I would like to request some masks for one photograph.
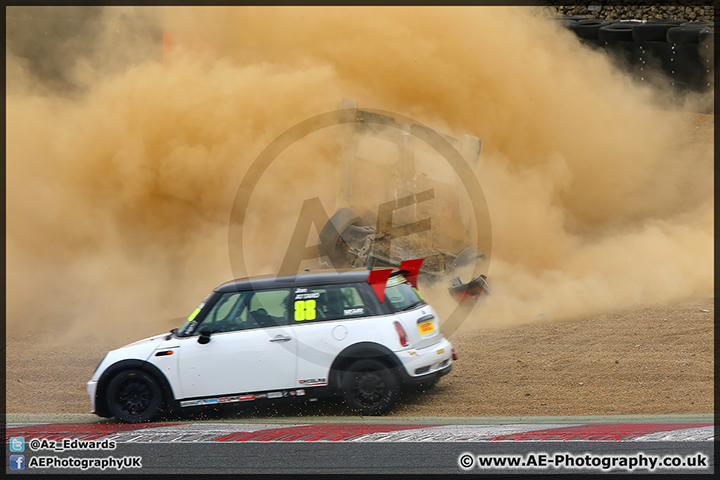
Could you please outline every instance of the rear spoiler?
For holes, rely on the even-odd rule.
[[[388,279],[394,275],[402,274],[413,287],[417,290],[417,280],[420,269],[424,259],[403,260],[399,266],[399,270],[393,273],[393,269],[371,270],[367,280],[381,303],[384,302],[386,284]]]

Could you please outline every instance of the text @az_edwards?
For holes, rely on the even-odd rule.
[[[85,451],[112,450],[116,450],[116,441],[107,439],[101,440],[85,440],[69,438],[58,440],[53,440],[45,438],[34,438],[27,442],[31,451],[53,451],[57,452],[72,451]]]

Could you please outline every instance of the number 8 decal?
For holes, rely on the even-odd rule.
[[[314,320],[316,317],[316,299],[305,300],[295,301],[295,310],[294,317],[296,321],[310,320]]]

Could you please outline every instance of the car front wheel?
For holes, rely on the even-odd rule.
[[[343,376],[342,387],[343,395],[346,402],[351,408],[364,415],[378,415],[390,408],[397,398],[399,388],[394,374],[387,366],[378,361],[367,359],[357,361],[350,366]]]
[[[149,374],[140,370],[126,370],[116,375],[110,382],[107,389],[107,398],[108,408],[114,417],[125,423],[135,423],[149,421],[159,413],[162,403],[161,390],[156,380]]]

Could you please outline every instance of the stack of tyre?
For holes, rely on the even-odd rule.
[[[684,90],[703,91],[711,88],[714,67],[713,56],[714,23],[702,21],[687,21],[676,19],[624,20],[607,20],[576,16],[557,16],[557,20],[577,35],[583,43],[604,50],[620,67],[629,70],[638,80],[646,81],[655,73],[662,73],[675,88]]]

